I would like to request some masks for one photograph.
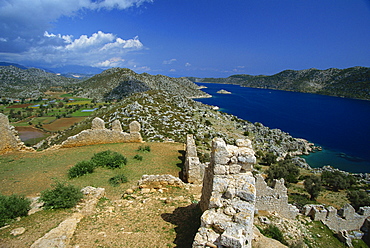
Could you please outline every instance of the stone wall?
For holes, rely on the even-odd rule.
[[[35,151],[34,149],[30,147],[26,147],[22,141],[20,139],[17,132],[14,127],[9,124],[9,120],[7,116],[1,113],[0,114],[0,154],[1,154],[12,151]]]
[[[206,165],[201,163],[197,155],[196,145],[194,140],[193,135],[189,134],[187,135],[186,144],[186,151],[184,167],[184,178],[185,182],[197,184],[201,184],[203,181],[204,172]]]
[[[338,211],[334,207],[330,206],[326,208],[325,206],[321,205],[304,205],[304,215],[309,216],[316,221],[322,221],[326,225],[332,230],[338,233],[339,231],[344,230],[351,231],[356,230],[360,230],[364,224],[366,219],[370,216],[370,207],[361,207],[358,213],[356,213],[354,208],[349,204],[345,204],[343,208]]]
[[[91,128],[83,131],[76,135],[70,137],[62,143],[60,147],[64,148],[82,146],[92,145],[96,144],[117,143],[126,143],[130,142],[135,143],[142,143],[142,138],[140,132],[140,124],[136,121],[130,123],[129,125],[130,133],[126,133],[122,131],[121,123],[116,119],[112,124],[112,130],[106,129],[105,126],[105,122],[97,117],[93,119]]]
[[[203,212],[201,219],[201,226],[196,235],[192,247],[251,247],[251,243],[253,231],[254,208],[256,192],[255,185],[255,180],[251,172],[253,165],[256,161],[250,140],[237,140],[237,146],[227,145],[221,138],[215,138],[212,143],[211,159],[210,164],[205,171],[200,206]]]
[[[258,174],[255,176],[256,180],[256,204],[255,206],[257,210],[262,210],[272,212],[276,212],[282,217],[290,219],[294,219],[298,215],[299,211],[294,205],[288,204],[288,200],[287,189],[284,184],[284,179],[276,180],[276,178],[273,182],[273,186],[269,187],[262,176],[262,175]]]

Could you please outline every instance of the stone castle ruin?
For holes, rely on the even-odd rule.
[[[198,230],[193,243],[193,247],[237,247],[244,248],[251,247],[256,194],[255,180],[251,172],[252,166],[256,161],[250,140],[237,140],[237,146],[227,145],[221,138],[215,138],[212,143],[211,160],[209,166],[206,168],[203,182],[202,195],[200,203],[200,207],[203,212],[201,219],[201,226]]]
[[[203,178],[206,165],[201,163],[197,155],[197,152],[195,142],[192,134],[188,134],[186,140],[186,151],[184,167],[184,178],[185,182],[197,184],[201,184],[203,182]]]
[[[140,132],[141,128],[140,123],[136,121],[131,122],[129,125],[129,133],[123,132],[121,124],[119,120],[115,120],[112,124],[112,129],[105,129],[105,122],[100,118],[97,117],[93,119],[91,129],[83,130],[78,134],[70,137],[61,144],[60,147],[63,148],[92,145],[96,144],[117,143],[139,143],[143,142]]]
[[[1,154],[13,151],[35,151],[34,149],[26,146],[24,144],[20,139],[17,132],[14,127],[9,124],[9,120],[7,116],[1,113],[0,114],[0,154]]]
[[[255,175],[256,181],[256,206],[255,204],[256,209],[271,212],[276,212],[281,216],[288,219],[293,219],[297,216],[299,212],[298,208],[293,205],[288,204],[288,198],[287,189],[284,184],[284,179],[276,180],[276,178],[273,182],[273,186],[271,187],[268,186],[261,174]]]

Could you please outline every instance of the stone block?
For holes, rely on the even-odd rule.
[[[105,129],[105,124],[104,120],[100,119],[102,118],[97,117],[95,118],[94,118],[92,122],[92,127],[90,128],[94,130]]]
[[[121,132],[123,131],[122,128],[121,124],[119,120],[115,120],[114,122],[113,120],[112,126],[112,130],[114,131]]]
[[[141,128],[140,123],[136,121],[134,121],[130,123],[129,126],[130,133],[139,132],[140,132]]]

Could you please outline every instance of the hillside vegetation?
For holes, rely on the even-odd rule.
[[[370,68],[364,67],[351,67],[353,68],[341,69],[332,68],[325,70],[312,69],[300,70],[286,70],[271,76],[260,75],[256,76],[242,74],[238,75],[233,75],[227,78],[189,78],[192,80],[198,82],[205,82],[229,84],[236,84],[246,87],[271,89],[300,92],[321,94],[326,95],[351,98],[364,99],[370,100]]]
[[[126,68],[111,68],[79,84],[80,88],[76,90],[75,94],[83,97],[94,98],[101,100],[123,99],[133,93],[144,92],[150,90],[162,90],[175,95],[181,95],[187,97],[194,97],[209,96],[208,94],[203,92],[198,89],[198,86],[186,78],[172,78],[161,75],[151,75],[147,73],[138,74],[131,70]]]
[[[51,90],[58,90],[60,91],[67,90],[76,83],[80,81],[79,79],[68,78],[44,71],[40,69],[33,68],[27,69],[21,69],[17,67],[13,66],[0,66],[0,97],[4,98],[9,98],[13,99],[20,98],[37,98],[44,95],[44,92]]]

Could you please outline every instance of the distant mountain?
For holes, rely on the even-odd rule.
[[[80,81],[81,80],[76,79],[68,78],[62,76],[47,72],[43,70],[34,68],[26,69],[21,69],[12,65],[8,66],[0,66],[0,96],[10,98],[30,98],[28,97],[36,98],[43,95],[43,91],[44,92],[51,89],[56,87],[60,89],[67,88]]]
[[[76,92],[79,96],[91,98],[95,98],[101,100],[121,99],[130,95],[133,93],[142,92],[150,90],[162,90],[174,95],[180,95],[188,97],[196,97],[207,96],[209,95],[199,90],[197,85],[186,78],[173,78],[161,75],[151,75],[147,73],[138,74],[131,70],[126,68],[111,68],[93,77],[78,84],[80,87]]]
[[[72,65],[67,65],[65,66],[58,67],[52,68],[47,68],[50,70],[56,73],[65,74],[73,74],[94,75],[103,72],[103,69],[102,69],[95,67],[88,66]]]
[[[271,89],[300,92],[313,93],[334,96],[370,100],[370,68],[364,67],[351,67],[353,68],[341,69],[332,68],[325,70],[312,69],[300,70],[286,70],[271,76],[260,75],[258,76],[254,76],[242,74],[238,75],[233,75],[227,78],[189,78],[190,80],[198,82],[207,82],[240,85],[246,87]]]
[[[28,69],[28,68],[22,65],[17,64],[15,63],[1,62],[0,61],[0,66],[12,66],[22,69]]]

